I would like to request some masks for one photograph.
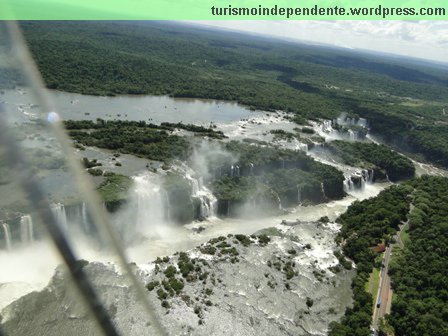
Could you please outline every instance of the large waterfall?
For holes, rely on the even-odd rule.
[[[7,250],[10,250],[11,248],[11,237],[9,225],[6,223],[2,223],[2,226],[4,234],[5,245]]]
[[[186,179],[190,181],[192,188],[192,197],[198,198],[200,202],[200,216],[202,219],[210,217],[217,217],[217,199],[209,189],[205,187],[202,178],[195,179],[192,175],[193,171],[187,167],[183,167]],[[232,166],[232,170],[239,176],[239,168],[237,165],[236,167]]]
[[[353,174],[347,175],[345,175],[345,178],[343,183],[344,191],[348,193],[352,191],[362,191],[365,189],[365,185],[368,184],[373,184],[374,182],[374,172],[373,168],[368,170],[365,169],[360,172],[357,172]]]
[[[55,203],[57,204],[53,204],[51,209],[56,219],[58,224],[60,227],[61,228],[66,231],[68,230],[67,217],[65,208],[64,204],[60,203]]]
[[[26,244],[34,241],[33,222],[32,217],[29,215],[23,215],[20,220],[20,235],[22,243]]]
[[[342,116],[334,120],[324,120],[320,123],[316,124],[315,129],[319,135],[327,139],[334,140],[345,140],[356,141],[361,140],[365,138],[368,132],[368,123],[366,119],[362,118],[357,119],[348,117],[346,115],[342,115]]]
[[[170,206],[167,203],[166,194],[162,188],[160,179],[157,175],[149,173],[134,177],[134,188],[130,198],[131,209],[134,219],[131,224],[137,232],[146,235],[151,235],[155,233],[167,223],[167,218],[165,210]]]

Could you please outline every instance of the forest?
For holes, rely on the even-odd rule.
[[[372,247],[382,242],[389,244],[400,223],[409,220],[409,230],[410,240],[405,245],[403,250],[395,251],[389,272],[392,279],[392,286],[394,291],[391,313],[387,322],[394,328],[396,336],[415,336],[420,335],[437,336],[447,334],[448,328],[448,288],[447,275],[448,265],[447,242],[448,214],[447,178],[424,176],[390,188],[380,193],[377,197],[352,204],[347,211],[336,220],[343,226],[338,238],[342,244],[344,254],[356,263],[357,273],[352,283],[354,304],[352,308],[347,309],[341,322],[332,322],[329,335],[336,336],[368,335],[371,323],[373,298],[365,289],[365,284],[373,267],[378,267]]]
[[[448,167],[448,116],[443,111],[448,107],[448,70],[440,65],[404,58],[400,59],[335,48],[309,45],[255,36],[159,22],[21,22],[22,27],[32,52],[48,87],[52,89],[98,95],[137,94],[168,95],[178,97],[212,98],[238,102],[251,108],[269,111],[280,110],[290,112],[298,122],[303,123],[307,119],[325,118],[332,119],[343,113],[368,119],[371,131],[398,149],[443,167]]]
[[[415,168],[411,160],[404,156],[392,150],[388,146],[367,142],[350,142],[337,140],[329,143],[326,146],[332,154],[341,159],[343,163],[351,166],[360,167],[366,169],[374,169],[375,173],[380,172],[382,176],[387,175],[390,181],[395,182],[408,179],[414,177],[415,172]]]

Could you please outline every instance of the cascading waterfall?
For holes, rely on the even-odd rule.
[[[335,122],[340,125],[358,126],[360,127],[367,128],[368,124],[367,120],[364,118],[358,118],[358,119],[350,117],[347,117],[345,113],[338,117]]]
[[[368,174],[367,181],[368,184],[373,184],[374,182],[374,170],[372,169],[370,170],[368,170]]]
[[[344,191],[348,193],[348,192],[358,190],[364,190],[366,184],[373,184],[374,182],[374,172],[373,168],[368,170],[362,170],[361,173],[356,173],[352,175],[345,175],[345,178],[343,183]]]
[[[332,126],[332,121],[330,120],[324,120],[322,123],[321,128],[323,132],[330,133],[330,134],[335,131]]]
[[[136,220],[132,221],[136,231],[142,234],[149,234],[166,225],[165,212],[166,207],[164,194],[162,191],[161,184],[158,176],[150,173],[134,177],[134,187],[131,196],[131,205],[136,208],[131,209]]]
[[[250,174],[253,175],[254,173],[254,164],[252,163],[248,164],[250,165]]]
[[[361,190],[364,190],[365,189],[366,181],[364,176],[362,176],[360,181],[361,183]]]
[[[278,204],[278,209],[280,210],[284,209],[283,208],[280,197],[279,197],[278,193],[275,192],[275,194]]]
[[[20,235],[22,243],[26,244],[27,243],[31,243],[34,241],[33,224],[32,217],[29,215],[23,215],[20,220]]]
[[[345,176],[345,178],[343,184],[343,188],[346,193],[348,193],[350,191],[354,190],[354,184],[351,178],[351,176]]]
[[[367,134],[368,130],[368,122],[365,118],[361,118],[357,119],[348,117],[344,114],[338,118],[332,121],[330,120],[324,120],[319,124],[317,126],[317,131],[321,136],[328,137],[331,139],[347,139],[347,137],[352,141],[356,141],[361,139]],[[343,126],[341,130],[339,126]],[[363,129],[363,131],[359,129]]]
[[[65,210],[65,206],[61,203],[55,203],[57,204],[53,204],[51,208],[54,215],[55,216],[59,226],[64,230],[68,230],[67,219],[66,211]]]
[[[9,225],[6,223],[2,223],[3,230],[4,234],[4,238],[5,242],[6,250],[11,250],[11,246],[12,246],[10,230]]]
[[[308,149],[308,144],[306,144],[300,143],[299,146],[299,150],[301,150],[305,152],[308,152],[309,148]]]
[[[192,186],[192,197],[197,197],[200,201],[200,218],[217,217],[217,205],[218,201],[211,191],[203,185],[203,181],[202,178],[196,179],[192,177],[190,169],[184,166],[185,176],[190,182]],[[239,168],[237,165],[236,167],[232,166],[232,170],[235,174],[235,175],[239,176]]]

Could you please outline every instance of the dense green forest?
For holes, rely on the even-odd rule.
[[[433,177],[415,181],[412,185],[415,189],[412,195],[412,202],[414,207],[409,216],[409,233],[410,239],[400,253],[396,253],[390,267],[395,298],[392,304],[392,310],[388,321],[394,327],[396,336],[415,336],[426,335],[431,336],[448,335],[448,192],[448,179]]]
[[[374,266],[378,267],[375,255],[371,248],[382,242],[388,243],[397,230],[400,223],[409,219],[410,240],[402,251],[392,259],[390,271],[394,293],[391,314],[388,319],[397,336],[415,336],[420,335],[437,336],[447,334],[448,322],[447,306],[448,302],[448,284],[447,280],[448,260],[447,248],[448,198],[446,191],[448,187],[448,178],[424,176],[390,188],[380,193],[377,197],[360,202],[353,203],[346,212],[337,219],[343,225],[338,239],[343,243],[343,253],[356,263],[357,273],[352,284],[354,294],[354,307],[348,309],[340,323],[335,322],[331,324],[330,336],[341,336],[368,335],[372,316],[372,295],[365,291],[365,285]]]
[[[170,161],[174,159],[186,160],[192,154],[192,148],[189,142],[183,137],[170,134],[174,128],[180,128],[188,130],[198,135],[221,139],[224,135],[221,132],[199,126],[192,125],[163,123],[160,125],[148,124],[143,121],[139,122],[131,121],[106,121],[99,118],[96,122],[84,120],[80,121],[74,121],[70,120],[65,122],[65,126],[68,131],[70,136],[79,144],[109,149],[122,153],[131,154],[153,160],[164,161]]]
[[[392,150],[387,145],[378,145],[374,143],[364,142],[355,142],[339,141],[331,141],[327,146],[330,150],[332,154],[341,159],[344,163],[355,167],[359,167],[367,169],[374,169],[376,175],[384,176],[386,173],[390,181],[395,182],[401,180],[405,180],[414,177],[415,172],[415,168],[412,161]]]
[[[235,101],[253,108],[271,111],[278,109],[295,113],[297,121],[320,118],[333,119],[342,113],[367,118],[372,131],[396,147],[441,166],[448,167],[448,116],[442,111],[448,107],[448,70],[441,66],[421,61],[380,56],[328,47],[314,46],[215,30],[208,30],[169,23],[127,22],[21,22],[26,38],[48,87],[60,90],[101,95],[132,94],[148,94],[221,99]]]

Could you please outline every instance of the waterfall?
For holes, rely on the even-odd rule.
[[[195,173],[188,167],[184,166],[183,168],[186,179],[190,181],[192,188],[192,197],[198,198],[200,202],[200,206],[199,213],[201,218],[216,217],[217,215],[217,199],[209,189],[204,186],[202,177],[197,179],[191,176]],[[235,176],[239,176],[240,169],[239,166],[232,166],[232,174],[235,173]]]
[[[89,225],[88,221],[86,205],[85,202],[83,202],[81,208],[81,218],[82,224],[85,230],[85,232],[89,232]]]
[[[356,139],[356,135],[354,131],[350,129],[348,130],[349,136],[351,141],[355,141]]]
[[[308,152],[308,144],[299,143],[299,150],[301,150],[307,152]]]
[[[250,163],[250,174],[253,175],[254,173],[254,164],[252,163]]]
[[[58,224],[62,229],[67,231],[68,230],[67,219],[65,208],[65,206],[61,203],[57,203],[52,205],[51,209],[55,217]]]
[[[32,219],[30,215],[23,215],[20,220],[20,235],[22,243],[30,243],[34,241],[33,227],[33,223]]]
[[[337,131],[333,128],[333,122],[330,120],[324,120],[320,126],[319,127],[321,132],[324,133],[328,134],[331,137],[335,137],[333,136],[337,135]]]
[[[324,198],[326,198],[325,190],[324,185],[323,181],[322,183],[321,181],[320,188],[321,186],[321,191]]]
[[[166,208],[165,215],[167,220],[170,222],[172,218],[171,217],[171,209],[169,197],[168,193],[165,191],[163,192]]]
[[[235,168],[235,176],[238,177],[240,176],[240,168],[241,167],[237,166]]]
[[[299,205],[302,201],[302,197],[301,194],[300,187],[301,186],[297,185],[297,200]]]
[[[343,184],[344,191],[348,193],[349,191],[353,191],[355,188],[354,182],[353,181],[351,177],[352,176],[345,176],[345,178]]]
[[[367,120],[364,118],[359,118],[357,124],[359,126],[364,127],[362,128],[367,128]]]
[[[134,186],[130,202],[135,208],[133,209],[135,220],[133,224],[136,231],[143,234],[153,233],[154,229],[165,226],[165,206],[166,198],[162,192],[160,179],[157,175],[148,173],[146,174],[134,177]]]
[[[367,183],[369,184],[373,184],[374,182],[374,171],[375,170],[371,169],[367,171]]]
[[[11,246],[12,246],[10,230],[9,225],[6,223],[2,223],[3,230],[4,234],[4,238],[5,242],[6,250],[11,250]]]
[[[230,177],[234,177],[234,167],[232,164],[230,171]]]

